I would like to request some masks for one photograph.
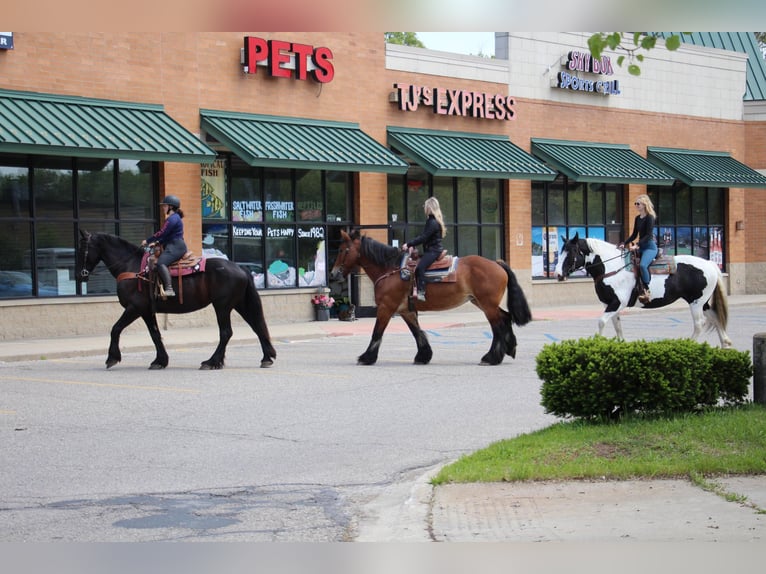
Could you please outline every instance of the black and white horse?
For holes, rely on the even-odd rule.
[[[721,273],[716,263],[694,256],[686,255],[675,255],[676,271],[671,274],[651,275],[650,286],[651,298],[646,304],[637,301],[636,278],[633,270],[626,265],[624,251],[610,243],[593,238],[582,239],[576,234],[570,241],[562,237],[564,242],[555,271],[559,281],[564,280],[576,270],[583,269],[594,279],[595,290],[600,301],[606,304],[605,312],[599,320],[599,334],[603,334],[606,323],[611,319],[618,338],[624,339],[619,313],[628,306],[639,305],[644,308],[661,308],[683,298],[689,305],[694,325],[691,338],[696,340],[704,329],[717,331],[722,348],[729,348],[732,343],[726,332],[728,317],[728,303]]]

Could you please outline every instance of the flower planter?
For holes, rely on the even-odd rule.
[[[330,317],[330,308],[315,308],[316,321],[328,321]]]

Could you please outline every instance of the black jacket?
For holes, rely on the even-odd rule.
[[[424,251],[429,251],[441,253],[443,249],[442,244],[442,232],[441,227],[432,214],[428,216],[423,233],[411,240],[406,242],[408,246],[416,246],[422,244]]]
[[[637,238],[639,239],[639,248],[644,249],[649,241],[654,239],[654,235],[655,217],[647,213],[642,219],[640,215],[635,217],[633,232],[623,243],[627,244],[633,241]]]

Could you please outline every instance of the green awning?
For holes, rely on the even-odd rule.
[[[155,105],[16,91],[0,90],[0,153],[71,156],[93,158],[119,158],[143,160],[199,163],[212,161],[216,156],[215,152],[165,113],[162,106]]]
[[[251,166],[390,173],[403,175],[409,166],[384,146],[359,129],[359,124],[240,113],[210,110],[201,110],[201,125],[203,129]]]
[[[753,169],[731,157],[727,152],[707,151],[653,147],[648,147],[648,159],[690,187],[724,187],[747,188],[766,188],[766,177]]]
[[[535,158],[511,142],[506,136],[393,127],[388,127],[388,144],[399,151],[435,176],[472,177],[503,179],[525,179],[547,181],[552,181],[557,174]]]
[[[672,175],[643,158],[624,144],[613,144],[543,139],[532,138],[531,150],[534,155],[575,182],[669,185],[673,184],[674,179]]]

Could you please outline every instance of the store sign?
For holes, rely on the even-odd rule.
[[[247,74],[256,74],[257,66],[265,67],[272,77],[289,78],[304,80],[310,77],[321,83],[330,83],[334,78],[333,53],[328,47],[314,47],[310,45],[276,40],[266,40],[262,38],[247,36],[244,39],[244,49],[241,55],[242,70]]]
[[[14,49],[14,43],[13,32],[0,32],[0,49]]]
[[[463,90],[453,90],[439,87],[434,88],[398,83],[394,84],[395,91],[390,93],[389,100],[397,105],[401,111],[417,111],[421,105],[431,107],[434,113],[443,115],[480,118],[494,120],[515,120],[515,101],[513,97],[497,94],[492,94]]]
[[[605,56],[599,59],[593,58],[589,52],[570,51],[561,61],[564,70],[560,71],[553,82],[554,87],[566,90],[595,93],[603,95],[621,95],[619,80],[607,80],[578,76],[575,72],[591,74],[602,76],[613,76],[614,72],[610,58]]]

